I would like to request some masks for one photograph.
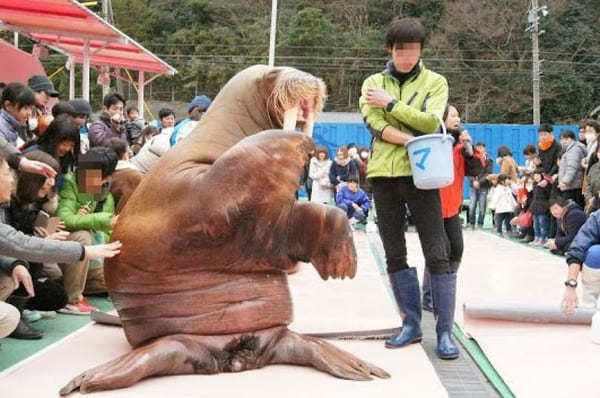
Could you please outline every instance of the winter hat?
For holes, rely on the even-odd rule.
[[[211,105],[212,101],[209,97],[203,94],[204,95],[197,96],[191,101],[188,107],[188,113],[190,113],[197,107],[202,107],[204,111]]]
[[[58,97],[59,93],[56,90],[53,83],[44,75],[32,75],[28,80],[28,86],[35,92],[39,92],[43,91],[52,97]]]
[[[73,106],[75,110],[75,114],[78,115],[88,115],[88,116],[93,113],[92,109],[88,101],[87,101],[83,99],[74,99],[68,102]]]

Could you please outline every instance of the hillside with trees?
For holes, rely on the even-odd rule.
[[[427,67],[445,75],[449,81],[451,101],[458,104],[469,122],[515,123],[532,123],[532,49],[526,14],[531,2],[521,0],[279,0],[276,64],[293,66],[321,77],[326,81],[329,93],[326,111],[356,111],[362,81],[367,76],[382,69],[387,58],[383,43],[385,27],[394,17],[415,16],[422,19],[429,33],[423,59]],[[271,0],[112,0],[116,26],[177,68],[179,73],[171,78],[161,78],[152,83],[153,99],[188,101],[197,91],[215,95],[226,81],[238,71],[252,64],[267,63],[271,6]],[[541,5],[547,5],[549,15],[541,19],[540,56],[543,61],[541,114],[543,122],[558,123],[577,122],[599,103],[600,11],[596,0],[540,0]]]

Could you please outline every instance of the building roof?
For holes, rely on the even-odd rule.
[[[0,82],[6,83],[17,82],[27,84],[28,78],[33,75],[45,75],[44,69],[38,58],[28,53],[16,48],[10,43],[0,40],[0,58],[2,61],[2,68],[0,68]]]
[[[73,58],[77,63],[83,63],[85,43],[89,39],[90,57],[90,65],[101,66],[109,66],[162,74],[174,74],[177,70],[156,56],[125,34],[74,0],[0,0],[0,27],[19,32],[53,49]]]

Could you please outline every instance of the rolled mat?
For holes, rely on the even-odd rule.
[[[559,304],[546,304],[523,302],[467,302],[463,304],[465,317],[522,322],[539,323],[578,324],[591,324],[592,317],[597,310],[594,308],[576,308],[572,314],[566,315]]]

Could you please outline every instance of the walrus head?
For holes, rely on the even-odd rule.
[[[292,68],[281,68],[275,71],[276,77],[271,93],[267,100],[267,109],[275,115],[278,124],[285,130],[294,130],[298,127],[305,133],[312,137],[315,115],[319,114],[322,110],[326,97],[326,87],[322,79],[316,77],[308,73]]]

